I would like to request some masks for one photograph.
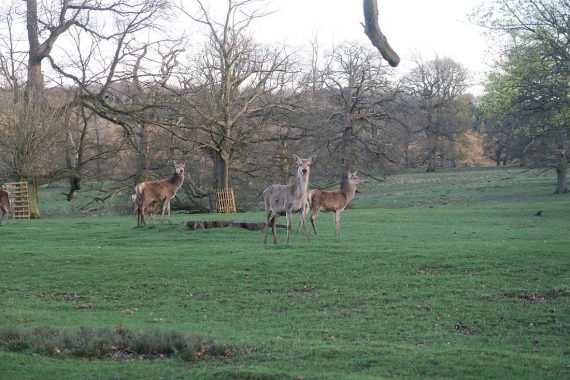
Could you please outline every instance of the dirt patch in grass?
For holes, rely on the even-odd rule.
[[[436,267],[422,267],[418,269],[415,273],[417,275],[435,276],[458,275],[476,275],[480,273],[475,269],[463,267],[458,267],[446,265]]]
[[[542,294],[533,292],[525,292],[527,291],[505,293],[504,297],[518,300],[524,303],[535,304],[539,304],[548,302],[561,297],[570,297],[570,288],[566,287],[562,287],[558,288],[554,288],[547,291]]]
[[[290,290],[287,294],[290,296],[313,297],[318,296],[318,292],[317,292],[316,288],[308,286],[303,286],[305,287]]]

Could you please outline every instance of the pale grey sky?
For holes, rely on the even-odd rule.
[[[380,25],[390,44],[400,55],[402,62],[396,70],[396,74],[402,74],[412,67],[411,57],[419,55],[426,61],[437,55],[441,57],[449,57],[461,63],[472,72],[476,80],[480,80],[487,67],[485,63],[492,60],[488,51],[488,44],[480,29],[469,22],[467,16],[482,0],[378,0]],[[284,43],[292,47],[308,46],[316,34],[323,48],[327,49],[340,42],[348,40],[368,42],[361,25],[363,21],[362,0],[267,0],[268,7],[276,12],[258,21],[253,25],[254,35],[258,41]]]

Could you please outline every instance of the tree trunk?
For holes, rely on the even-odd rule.
[[[568,159],[566,147],[566,139],[567,135],[566,132],[562,132],[558,137],[558,155],[558,162],[556,166],[557,174],[557,187],[555,193],[556,194],[568,193],[568,188],[567,183],[568,179],[567,175],[568,163]]]
[[[135,175],[135,184],[148,180],[149,158],[149,144],[148,129],[145,122],[140,123],[139,142],[137,149],[138,162],[137,163],[137,172]]]
[[[229,166],[230,168],[229,160],[222,157],[221,164],[221,179],[219,184],[221,185],[220,187],[224,188],[228,188],[229,186]]]
[[[345,186],[348,185],[348,176],[347,171],[352,170],[353,160],[353,149],[355,137],[354,134],[354,126],[352,123],[352,119],[351,115],[347,111],[346,116],[346,120],[342,134],[340,167],[342,168],[342,173],[340,179],[341,186]]]
[[[352,169],[353,161],[353,151],[355,136],[354,127],[351,114],[348,111],[346,114],[345,126],[344,126],[341,144],[341,160],[340,164],[342,169],[345,176],[347,171]]]
[[[426,172],[435,172],[436,170],[436,151],[435,136],[434,138],[433,133],[429,127],[426,131],[427,135],[428,133],[427,140],[427,167]]]
[[[35,96],[39,96],[43,92],[44,86],[44,78],[41,67],[43,56],[40,46],[39,37],[37,4],[37,0],[26,0],[27,9],[26,18],[27,16],[26,23],[28,36],[29,50],[27,74],[26,93],[27,99],[32,100]]]
[[[557,188],[555,192],[556,194],[567,193],[568,191],[567,180],[568,182],[567,174],[568,160],[566,155],[560,158],[559,164],[557,166]]]
[[[427,111],[426,118],[426,128],[425,128],[427,147],[427,167],[426,172],[435,172],[436,168],[436,149],[434,117],[433,115],[434,111],[433,106],[430,99],[426,107]]]
[[[28,181],[28,196],[30,216],[31,219],[40,219],[41,215],[39,205],[38,184],[34,177]],[[20,180],[26,180],[25,178]]]
[[[230,165],[229,160],[226,155],[217,151],[211,151],[210,155],[212,159],[214,166],[214,171],[216,184],[216,188],[229,188],[229,169]]]

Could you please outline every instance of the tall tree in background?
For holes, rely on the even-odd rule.
[[[184,127],[195,131],[193,139],[211,157],[214,167],[216,186],[220,188],[227,188],[230,184],[230,172],[233,162],[241,153],[243,147],[251,142],[255,128],[261,125],[261,118],[267,110],[278,105],[266,102],[266,96],[288,83],[288,56],[278,49],[264,47],[256,43],[248,34],[248,28],[254,20],[264,15],[263,11],[248,8],[256,0],[229,0],[224,15],[219,22],[209,11],[202,0],[196,0],[199,9],[197,17],[184,10],[191,19],[206,27],[208,40],[196,58],[193,68],[194,76],[183,80],[184,104],[193,111],[193,116],[185,123]]]
[[[329,58],[329,63],[324,72],[324,82],[330,91],[335,107],[334,113],[329,117],[334,133],[334,138],[329,140],[330,149],[336,151],[340,158],[339,166],[344,174],[349,170],[357,169],[363,154],[361,129],[375,126],[375,102],[378,96],[387,86],[386,69],[382,66],[377,52],[371,50],[355,42],[347,42],[336,47]]]
[[[505,49],[505,59],[489,78],[486,94],[482,103],[484,114],[487,119],[506,125],[509,120],[516,120],[515,124],[510,124],[515,135],[526,137],[531,141],[525,149],[531,149],[533,145],[551,146],[550,151],[542,152],[542,156],[551,159],[557,172],[557,182],[556,193],[568,193],[567,178],[568,157],[567,148],[570,129],[570,33],[570,2],[566,0],[500,0],[493,3],[491,9],[481,13],[480,21],[492,31],[508,32],[511,38],[507,42]]]
[[[437,155],[440,148],[438,141],[441,136],[446,133],[444,115],[448,112],[460,95],[464,94],[469,85],[469,78],[467,70],[460,64],[448,58],[436,58],[425,63],[422,59],[417,59],[413,68],[406,78],[406,87],[410,95],[418,97],[425,116],[423,128],[426,137],[427,157],[427,172],[435,172]]]

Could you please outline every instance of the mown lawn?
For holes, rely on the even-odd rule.
[[[225,355],[187,360],[177,357],[149,360],[78,359],[62,348],[49,353],[35,351],[29,347],[9,347],[0,340],[0,378],[13,379],[247,378],[364,379],[391,378],[570,378],[570,195],[553,195],[552,175],[492,168],[427,174],[418,172],[390,176],[383,182],[366,185],[342,218],[342,236],[335,237],[331,214],[321,214],[317,220],[320,234],[306,244],[301,233],[293,235],[290,246],[262,246],[263,232],[234,229],[189,230],[180,223],[192,219],[216,219],[217,215],[175,215],[173,223],[138,229],[132,216],[59,217],[50,199],[58,192],[46,189],[48,218],[35,221],[22,221],[0,226],[0,328],[76,331],[84,328],[140,331],[171,331],[201,336],[229,347]],[[261,211],[221,217],[263,221]]]

